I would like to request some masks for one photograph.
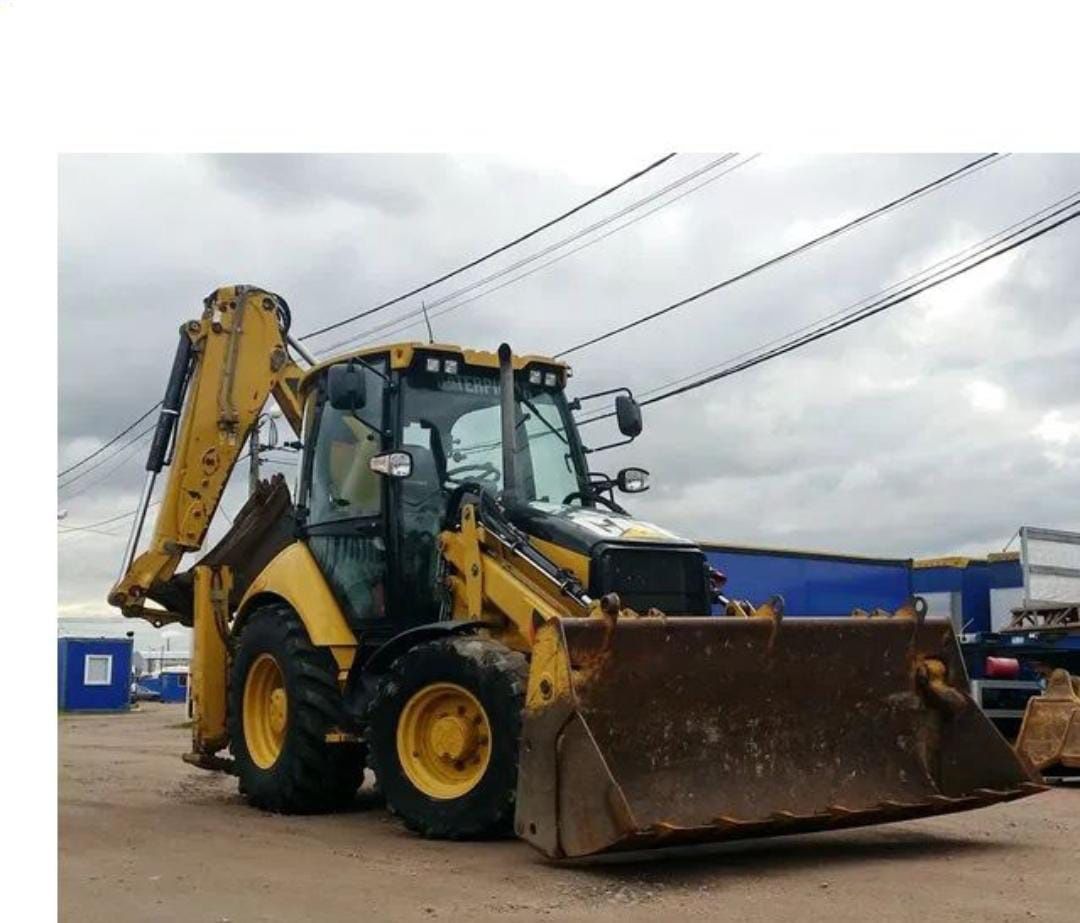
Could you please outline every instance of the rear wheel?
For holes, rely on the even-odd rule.
[[[287,813],[309,813],[340,809],[352,800],[363,779],[364,750],[358,743],[326,743],[327,732],[346,726],[338,684],[336,663],[328,650],[314,647],[294,610],[286,604],[272,604],[257,610],[241,631],[230,677],[229,728],[231,749],[234,756],[241,790],[252,804],[265,809]]]
[[[368,716],[372,766],[389,807],[413,830],[426,836],[453,839],[504,834],[511,830],[516,791],[519,745],[528,667],[523,656],[493,641],[461,637],[423,644],[401,655],[378,685]]]

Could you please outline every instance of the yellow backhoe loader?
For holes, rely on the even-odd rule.
[[[317,364],[290,334],[290,311],[283,298],[257,288],[234,285],[207,297],[201,318],[183,325],[121,574],[108,599],[126,615],[193,626],[191,764],[233,773],[252,804],[283,812],[325,811],[348,803],[370,766],[390,807],[410,828],[431,837],[466,838],[514,831],[552,858],[577,857],[622,850],[846,827],[969,809],[1034,793],[1042,786],[972,702],[950,623],[927,618],[920,599],[888,617],[785,619],[779,597],[757,606],[731,601],[724,616],[710,617],[720,586],[697,545],[628,515],[614,497],[646,489],[648,472],[628,467],[612,477],[593,471],[573,414],[585,399],[611,399],[625,443],[641,432],[641,411],[626,388],[568,401],[569,367],[548,358],[424,343],[375,346]],[[188,571],[177,572],[183,555],[200,551],[228,477],[271,395],[302,442],[295,498],[279,476],[254,491],[229,533]],[[151,539],[135,556],[156,476],[169,470]]]

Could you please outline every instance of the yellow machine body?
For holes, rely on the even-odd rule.
[[[967,809],[1040,791],[1039,776],[1021,762],[972,701],[954,633],[948,623],[925,619],[914,603],[889,618],[783,619],[780,603],[731,606],[725,618],[690,612],[632,611],[615,593],[587,596],[594,565],[588,553],[555,539],[497,526],[477,502],[462,503],[457,522],[436,536],[449,619],[530,659],[522,732],[515,821],[517,833],[550,857],[564,858],[646,847],[844,827]],[[175,574],[182,554],[200,549],[229,475],[271,394],[298,434],[310,383],[336,358],[303,371],[290,358],[280,299],[254,287],[234,286],[214,292],[201,319],[185,326],[195,358],[168,479],[148,548],[128,566],[108,598],[127,615],[193,625],[193,764],[227,769],[217,752],[228,746],[227,684],[232,638],[261,603],[285,601],[297,614],[313,646],[331,651],[344,692],[365,639],[352,629],[309,547],[287,530],[271,535],[290,499],[282,482],[259,487],[228,536],[187,575]],[[469,691],[449,687],[417,698],[398,737],[408,771],[448,798],[477,784],[476,775],[439,773],[423,757],[426,741],[439,739],[449,751],[487,739],[497,728],[473,739],[444,714],[447,700],[469,715]],[[660,529],[625,516],[574,509],[581,529],[624,547],[698,549]],[[1070,760],[1080,729],[1076,706],[1049,695],[1034,704],[1027,739],[1066,741],[1038,752]],[[394,344],[348,354],[387,356],[390,369],[407,369],[419,354],[446,353],[467,367],[500,368],[497,354],[430,344]],[[268,694],[266,745],[255,760],[271,760],[286,705]],[[524,370],[537,360],[566,371],[543,357],[514,356],[513,369]],[[355,744],[358,737],[341,729],[325,739]],[[280,682],[280,664],[264,671],[266,684]]]
[[[270,597],[286,601],[298,614],[314,646],[329,648],[337,661],[340,670],[347,671],[352,663],[357,641],[323,575],[307,546],[301,542],[294,542],[281,551],[253,580],[237,607],[237,619],[241,622],[256,602]]]

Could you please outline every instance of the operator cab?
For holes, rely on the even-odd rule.
[[[375,637],[446,617],[437,542],[454,489],[476,483],[497,496],[504,490],[499,368],[496,356],[453,348],[409,345],[374,351],[312,370],[305,382],[304,454],[298,503],[300,529],[354,628]],[[515,495],[524,515],[528,508],[595,507],[598,498],[564,391],[566,366],[534,357],[514,357]]]

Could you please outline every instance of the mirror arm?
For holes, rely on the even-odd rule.
[[[628,437],[628,438],[615,442],[600,446],[601,447],[591,448],[583,446],[583,450],[585,454],[592,454],[627,444],[633,442],[636,437]]]
[[[633,399],[632,391],[626,386],[596,392],[574,398],[567,406],[570,411],[579,410],[583,401],[590,400],[615,394],[624,394]]]

